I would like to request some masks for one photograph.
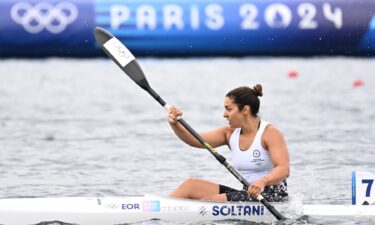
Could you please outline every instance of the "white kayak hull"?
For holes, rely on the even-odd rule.
[[[7,199],[0,199],[0,224],[9,225],[13,225],[36,224],[41,222],[56,221],[67,223],[85,225],[94,225],[119,224],[140,222],[155,219],[173,222],[194,222],[228,220],[232,219],[239,220],[244,220],[258,222],[268,222],[276,220],[273,216],[261,203],[255,202],[231,203],[222,203],[214,202],[179,199],[149,195],[144,196],[126,197],[81,197],[47,198]],[[304,205],[301,209],[301,215],[326,216],[375,216],[375,210],[374,206],[351,206],[329,205]],[[286,204],[274,204],[276,209],[287,214],[290,213],[290,207]]]
[[[85,225],[93,225],[118,224],[131,223],[151,220],[156,219],[167,221],[186,222],[211,221],[215,220],[234,219],[246,220],[259,222],[272,220],[273,216],[267,210],[264,206],[258,203],[223,203],[177,199],[165,197],[151,196],[137,196],[135,197],[94,197],[90,198],[78,197],[54,198],[4,199],[0,200],[0,224],[10,225],[33,224],[49,221],[58,221],[66,223]]]

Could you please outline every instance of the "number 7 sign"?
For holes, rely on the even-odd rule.
[[[374,182],[375,178],[375,174],[363,171],[353,171],[352,174],[352,204],[355,205],[371,204],[375,204],[375,186]]]

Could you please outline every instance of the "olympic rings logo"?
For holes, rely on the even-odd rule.
[[[114,44],[114,47],[117,51],[118,55],[125,58],[129,58],[131,56],[128,51],[121,46],[119,45]]]
[[[75,21],[78,16],[78,11],[77,7],[73,4],[69,2],[62,2],[54,6],[50,3],[44,2],[39,3],[33,6],[28,3],[24,2],[20,2],[12,6],[11,11],[11,16],[13,20],[17,23],[22,25],[27,32],[34,33],[38,33],[45,29],[52,33],[59,33],[65,30],[67,26],[71,23]]]

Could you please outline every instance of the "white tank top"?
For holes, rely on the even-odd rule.
[[[239,140],[241,132],[241,128],[236,128],[231,135],[229,142],[229,146],[231,150],[232,154],[233,167],[238,170],[241,175],[251,184],[262,177],[268,174],[274,167],[270,155],[268,151],[264,149],[261,143],[261,138],[264,131],[266,127],[269,123],[261,120],[260,126],[252,143],[249,149],[245,150],[241,150],[239,146]]]

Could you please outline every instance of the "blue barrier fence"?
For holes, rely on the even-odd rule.
[[[92,32],[95,26],[100,26],[110,31],[122,41],[137,55],[160,56],[187,56],[232,55],[236,56],[253,55],[375,55],[375,0],[369,0],[278,0],[255,0],[251,1],[237,0],[83,0],[76,1],[49,0],[2,0],[0,4],[0,56],[6,57],[83,56],[97,56],[103,54],[96,46]]]

